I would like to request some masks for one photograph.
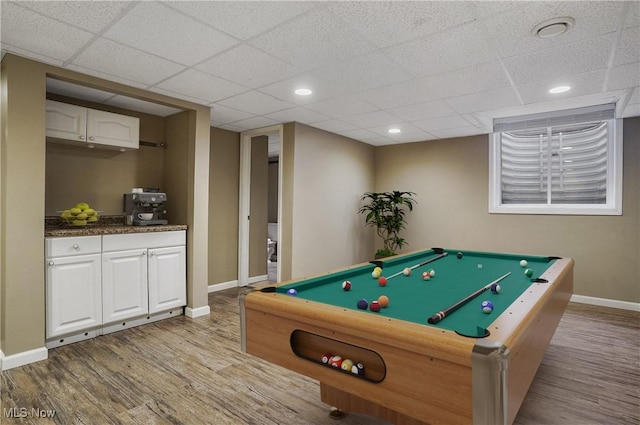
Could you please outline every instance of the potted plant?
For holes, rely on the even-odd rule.
[[[375,227],[378,235],[383,241],[383,248],[377,250],[375,254],[376,258],[381,258],[396,255],[396,250],[401,249],[406,243],[405,239],[400,236],[400,231],[405,228],[405,215],[407,211],[412,211],[413,207],[416,202],[412,197],[416,193],[405,191],[392,191],[388,192],[365,192],[360,199],[368,203],[361,207],[358,212],[365,215],[365,221],[366,225]]]

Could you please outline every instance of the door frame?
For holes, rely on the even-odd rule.
[[[281,241],[282,228],[281,224],[282,218],[282,205],[281,201],[282,197],[282,173],[283,167],[282,160],[282,147],[283,125],[281,124],[245,131],[240,133],[239,209],[238,238],[238,286],[246,286],[250,284],[255,283],[249,275],[250,206],[251,176],[251,138],[259,136],[265,136],[270,134],[279,133],[280,149],[278,165],[278,233],[278,241]],[[277,261],[277,281],[280,281],[281,273],[281,261]],[[278,259],[282,258],[281,252],[283,248],[279,242],[278,247]]]

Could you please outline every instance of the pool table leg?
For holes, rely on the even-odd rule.
[[[396,425],[430,425],[423,422],[359,397],[321,382],[320,383],[321,400],[325,403],[343,412],[355,412],[373,416],[390,422]]]

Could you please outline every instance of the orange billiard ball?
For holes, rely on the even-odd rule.
[[[386,295],[382,295],[378,298],[378,302],[381,307],[384,308],[388,307],[389,303],[389,299]]]

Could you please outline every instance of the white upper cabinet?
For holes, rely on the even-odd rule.
[[[89,147],[99,147],[123,150],[139,148],[139,118],[97,110],[55,101],[47,100],[46,107],[46,136],[54,139],[78,142],[85,144]]]

